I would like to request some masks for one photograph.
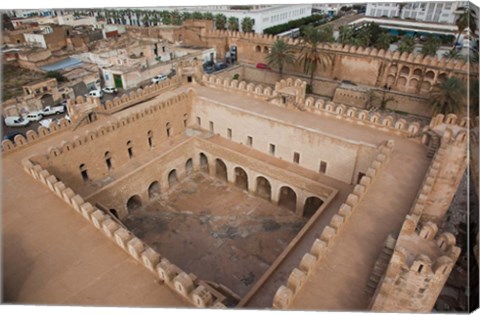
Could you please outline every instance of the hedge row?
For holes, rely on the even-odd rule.
[[[302,27],[300,26],[306,25],[311,23],[320,22],[324,19],[324,15],[313,15],[299,19],[290,21],[287,23],[278,25],[264,29],[263,33],[268,34],[275,35],[292,29]]]

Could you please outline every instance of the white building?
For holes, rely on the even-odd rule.
[[[156,7],[155,10],[162,11],[172,11],[177,10],[180,12],[199,12],[204,13],[208,12],[214,15],[221,14],[227,16],[227,22],[229,17],[236,17],[239,21],[239,27],[241,31],[241,21],[246,17],[253,19],[254,23],[253,30],[257,33],[263,33],[264,29],[277,25],[287,23],[287,22],[305,17],[310,16],[312,12],[312,4],[300,4],[296,5],[269,5],[251,6],[252,8],[248,10],[243,10],[231,9],[231,6],[208,6],[186,7]],[[149,8],[150,11],[153,8]]]
[[[405,5],[401,8],[400,3],[367,3],[366,16],[377,17],[398,17],[404,19],[411,19],[419,21],[454,24],[459,13],[458,8],[464,7],[468,5],[468,1],[457,1],[453,2],[423,2],[401,3]]]
[[[314,3],[313,5],[313,9],[315,9],[328,16],[332,16],[337,15],[341,8],[344,7],[352,7],[353,5],[354,4],[334,3]]]

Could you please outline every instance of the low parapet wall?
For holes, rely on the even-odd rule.
[[[57,180],[55,176],[44,169],[40,165],[36,165],[26,158],[22,163],[24,170],[34,178],[46,186],[56,195],[63,200],[80,215],[135,260],[149,270],[159,282],[164,284],[186,301],[193,306],[201,308],[209,307],[212,308],[227,308],[224,304],[225,297],[210,287],[204,282],[200,280],[192,273],[188,274],[143,242],[133,234],[115,221],[111,216],[106,214],[101,210],[95,207],[88,202],[84,202],[83,198],[62,182]]]
[[[392,140],[391,139],[379,146],[379,152],[369,168],[365,176],[363,176],[359,184],[355,185],[353,192],[348,195],[346,200],[340,207],[337,214],[333,216],[329,224],[324,228],[319,237],[313,243],[309,252],[305,253],[300,262],[299,266],[293,269],[288,278],[286,285],[281,285],[278,289],[273,299],[273,308],[278,309],[286,309],[292,302],[304,284],[317,266],[325,261],[328,249],[332,247],[337,236],[342,232],[346,222],[347,222],[368,190],[370,186],[389,159],[390,155],[393,150],[394,144]]]
[[[51,127],[47,128],[42,126],[38,127],[37,131],[33,130],[34,129],[26,131],[26,136],[20,135],[15,136],[14,141],[6,140],[2,140],[2,151],[4,154],[15,150],[19,148],[24,147],[37,142],[44,139],[49,136],[53,134],[57,134],[62,131],[72,128],[72,123],[63,117],[58,124],[52,122]]]

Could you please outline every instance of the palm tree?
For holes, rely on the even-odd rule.
[[[169,11],[163,11],[160,13],[161,17],[162,24],[166,25],[170,25],[171,23],[171,15]]]
[[[383,49],[385,50],[389,49],[390,45],[392,41],[392,36],[389,34],[385,32],[379,35],[375,43],[375,48],[379,49]]]
[[[345,25],[341,25],[339,29],[339,36],[337,40],[337,41],[343,45],[349,44],[349,45],[353,43],[354,36],[353,35],[353,28],[349,26]]]
[[[250,17],[246,17],[242,19],[241,27],[243,32],[245,33],[252,32],[253,30],[253,21]]]
[[[283,76],[283,69],[285,64],[293,64],[296,60],[294,47],[288,44],[282,39],[277,39],[273,44],[270,51],[266,57],[267,62],[269,66],[274,67],[278,67],[280,75],[281,80]]]
[[[203,19],[206,20],[214,20],[214,16],[211,12],[207,12],[203,14]]]
[[[194,13],[193,11],[191,18],[194,19],[198,20],[202,20],[204,16],[203,15],[201,12],[195,11]]]
[[[466,91],[464,83],[459,79],[455,77],[451,77],[436,84],[435,84],[430,95],[431,100],[430,104],[431,104],[433,108],[434,114],[442,113],[443,114],[454,113],[458,113],[462,112],[462,108],[464,104],[464,98]]]
[[[238,18],[232,16],[228,18],[228,30],[233,31],[238,31],[239,27],[239,23]]]
[[[464,30],[468,27],[473,34],[477,33],[476,32],[477,27],[476,20],[477,19],[475,11],[469,8],[470,7],[467,7],[463,8],[459,8],[459,10],[463,10],[463,13],[460,14],[455,23],[458,29],[457,37],[455,41],[454,46],[454,48]]]
[[[182,23],[182,18],[180,12],[177,10],[175,10],[170,13],[171,24],[176,25],[181,25]]]
[[[422,47],[422,54],[425,56],[429,55],[431,56],[435,56],[437,53],[437,51],[440,46],[440,41],[437,37],[430,35],[428,35]]]
[[[405,52],[410,53],[412,53],[414,49],[415,43],[415,41],[413,37],[407,36],[403,36],[400,40],[398,44],[397,51],[401,53]]]
[[[296,60],[303,64],[304,72],[305,73],[310,75],[310,86],[312,86],[314,74],[319,65],[325,69],[327,65],[331,64],[333,59],[332,55],[326,53],[322,50],[319,49],[318,45],[323,42],[325,42],[325,38],[321,35],[324,35],[316,28],[310,25],[303,29],[302,43],[300,50],[300,57]]]
[[[215,25],[216,29],[218,29],[222,30],[226,29],[226,22],[227,20],[225,15],[221,14],[216,14],[215,17]]]
[[[443,57],[444,57],[448,60],[454,59],[455,60],[461,59],[465,58],[461,55],[460,55],[459,51],[453,48],[453,49],[450,50],[445,52],[443,55]]]

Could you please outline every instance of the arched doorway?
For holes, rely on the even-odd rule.
[[[265,177],[259,176],[256,180],[256,193],[258,197],[271,201],[271,186],[269,182]]]
[[[305,202],[303,216],[309,218],[313,216],[318,209],[323,203],[323,201],[317,197],[312,196],[308,198],[307,198]]]
[[[168,175],[168,180],[169,186],[170,188],[177,183],[178,183],[178,179],[176,170],[174,169],[175,170],[171,170]]]
[[[280,192],[278,204],[279,206],[290,210],[294,212],[296,211],[296,206],[297,196],[295,192],[290,187],[284,186],[280,188]]]
[[[208,160],[204,153],[200,153],[200,169],[202,172],[209,173],[209,169]]]
[[[142,206],[141,198],[137,195],[133,195],[135,196],[130,197],[127,202],[127,209],[128,213],[131,213],[140,209]]]
[[[216,177],[222,180],[227,181],[227,168],[224,162],[220,159],[216,159],[215,170]]]
[[[153,199],[159,197],[160,195],[160,185],[158,181],[155,181],[151,183],[148,188],[148,193],[149,199]]]
[[[240,167],[236,167],[234,171],[235,171],[235,185],[240,188],[248,191],[248,177],[246,172]]]
[[[186,175],[190,175],[193,171],[193,162],[191,158],[186,161],[185,166]]]

